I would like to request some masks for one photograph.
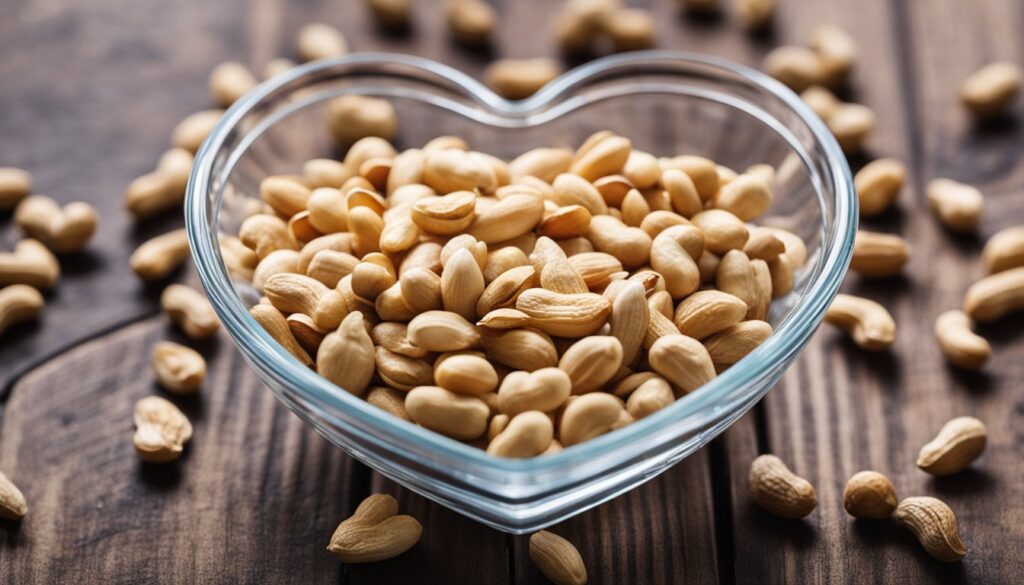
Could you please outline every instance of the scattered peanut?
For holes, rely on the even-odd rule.
[[[957,232],[969,232],[975,230],[979,225],[984,205],[984,197],[977,188],[948,179],[935,179],[927,185],[926,192],[930,207],[946,227]]]
[[[0,472],[0,518],[4,518],[10,520],[19,520],[27,514],[28,508],[24,495],[19,489],[4,473]]]
[[[14,284],[0,288],[0,336],[13,325],[34,319],[42,309],[44,305],[44,300],[41,294],[36,289],[24,284]]]
[[[820,25],[812,32],[811,47],[820,56],[824,84],[836,88],[844,85],[857,59],[859,50],[856,41],[845,31],[837,26],[829,24]]]
[[[550,532],[542,530],[531,535],[529,542],[529,554],[532,561],[546,578],[556,585],[585,585],[587,581],[587,571],[579,551],[567,540]]]
[[[954,513],[944,502],[932,497],[909,497],[900,502],[895,513],[896,520],[911,530],[925,549],[932,557],[945,562],[957,562],[967,554],[967,550],[960,538],[956,519]]]
[[[986,425],[976,418],[966,416],[952,419],[944,425],[935,438],[921,449],[917,461],[918,467],[932,475],[941,476],[950,475],[966,469],[984,450],[987,439]]]
[[[377,137],[389,140],[394,136],[397,126],[397,114],[391,103],[386,100],[354,95],[335,98],[328,103],[326,116],[328,128],[337,142],[343,145],[349,145],[368,137]],[[358,166],[346,164],[347,172],[358,172]],[[340,183],[331,186],[341,187]]]
[[[990,274],[1024,266],[1024,226],[1016,226],[1002,230],[991,237],[985,245],[982,255],[985,264]]]
[[[0,211],[6,211],[12,209],[22,200],[30,195],[32,191],[32,182],[31,175],[22,169],[10,167],[0,167]]]
[[[862,276],[870,278],[880,278],[893,276],[899,273],[909,258],[910,251],[907,242],[901,237],[894,235],[858,230],[855,240],[850,268]]]
[[[459,42],[469,46],[476,46],[485,45],[490,42],[491,36],[496,25],[497,18],[492,8],[482,0],[447,0],[445,11],[448,27],[453,37]]]
[[[160,385],[167,390],[176,394],[191,394],[196,392],[203,383],[206,373],[206,363],[202,356],[194,350],[185,346],[171,342],[161,341],[154,346],[151,361],[154,372]]]
[[[157,396],[149,396],[137,402],[134,411],[134,423],[136,428],[133,441],[137,453],[142,460],[151,463],[167,463],[179,458],[185,445],[192,438],[193,428],[186,416],[172,402]]]
[[[25,234],[38,240],[57,253],[66,253],[79,251],[88,243],[96,229],[98,221],[97,213],[93,207],[83,202],[74,202],[61,207],[54,200],[42,195],[31,195],[20,202],[14,212],[14,220]]]
[[[190,250],[186,231],[182,228],[153,238],[140,245],[130,257],[129,262],[134,272],[142,279],[146,281],[155,281],[165,278],[181,265],[189,255]]]
[[[974,73],[963,82],[960,88],[960,98],[965,107],[974,115],[980,117],[992,117],[1006,113],[1012,106],[1020,91],[1022,76],[1020,68],[1015,63],[1003,62],[997,62],[985,66]]]
[[[171,140],[172,146],[182,149],[192,154],[196,153],[203,142],[220,120],[225,111],[218,109],[211,109],[197,112],[186,117],[172,130]]]
[[[756,33],[770,29],[774,21],[776,10],[776,0],[740,0],[736,7],[737,13],[745,28],[749,31]]]
[[[846,484],[843,495],[844,506],[847,512],[855,518],[864,519],[881,519],[888,518],[896,509],[898,501],[895,490],[890,480],[883,474],[873,471],[861,471],[852,476]]]
[[[373,494],[360,503],[355,512],[351,517],[340,523],[332,535],[327,550],[346,563],[365,563],[391,559],[407,551],[417,543],[422,533],[422,525],[414,518],[407,515],[398,515],[398,504],[394,497],[384,494]]]
[[[322,23],[313,23],[305,26],[298,32],[296,46],[299,57],[304,61],[309,61],[345,55],[348,51],[347,43],[343,35],[335,27]]]
[[[412,0],[367,0],[366,3],[378,24],[384,28],[389,29],[403,29],[409,25],[411,14]]]
[[[60,266],[57,259],[46,246],[33,239],[24,239],[17,243],[13,252],[9,253],[0,253],[0,286],[15,284],[22,284],[32,286],[38,289],[49,289],[55,285],[60,275]]]
[[[125,207],[138,219],[145,219],[182,205],[188,179],[193,163],[193,153],[183,148],[175,147],[164,153],[159,160],[155,171],[139,177],[130,183],[125,193]]]
[[[195,339],[201,339],[206,338],[216,333],[220,326],[220,322],[209,302],[203,294],[189,287],[178,284],[173,284],[165,288],[160,299],[161,306],[175,324],[189,337]]]
[[[866,217],[874,217],[887,210],[898,197],[906,179],[906,169],[904,165],[895,159],[883,158],[871,162],[866,165],[855,175],[854,182],[860,205],[860,213]]]
[[[991,347],[987,340],[973,332],[971,320],[966,314],[958,310],[952,310],[941,314],[936,320],[934,327],[935,334],[944,355],[949,362],[961,368],[974,370],[979,369],[986,363],[991,356]]]
[[[963,310],[972,319],[979,322],[989,322],[994,321],[1009,313],[1024,309],[1024,267],[1018,267],[993,274],[978,281],[969,288],[965,296]]]
[[[825,321],[838,327],[848,333],[856,344],[867,351],[879,351],[889,347],[895,339],[896,333],[895,321],[883,306],[871,300],[846,294],[838,294],[826,313]]]
[[[256,78],[246,66],[238,62],[230,61],[219,64],[212,72],[209,79],[209,90],[212,98],[219,106],[227,108],[255,86],[257,82]]]
[[[758,506],[775,515],[785,518],[803,518],[812,512],[817,503],[816,492],[809,482],[794,474],[777,456],[765,454],[758,457],[751,464],[748,476],[748,485],[752,498]]]
[[[797,92],[801,92],[811,86],[822,82],[825,74],[823,60],[818,53],[808,48],[794,45],[786,45],[774,49],[764,58],[763,69],[770,75]]]

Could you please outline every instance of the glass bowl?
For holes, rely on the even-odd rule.
[[[410,489],[493,528],[514,533],[530,532],[588,509],[656,476],[721,433],[766,393],[809,340],[841,283],[850,257],[858,217],[850,170],[838,145],[822,123],[790,90],[759,72],[717,58],[678,52],[636,52],[598,60],[567,72],[527,100],[512,102],[501,98],[467,75],[432,61],[406,56],[367,53],[311,63],[266,81],[232,106],[199,150],[188,187],[186,217],[189,238],[202,283],[226,329],[257,374],[285,405],[351,456]],[[258,195],[258,182],[267,175],[298,172],[304,160],[337,154],[324,125],[327,99],[348,94],[384,97],[394,102],[399,116],[398,149],[419,146],[441,134],[465,137],[474,149],[509,158],[537,146],[578,145],[591,133],[605,128],[630,138],[636,147],[659,156],[696,153],[738,170],[759,162],[776,167],[775,200],[762,224],[788,228],[808,242],[808,262],[797,275],[793,293],[773,303],[770,317],[775,333],[752,353],[711,382],[660,411],[622,429],[555,454],[529,459],[502,459],[397,418],[340,389],[294,359],[259,326],[246,311],[259,297],[249,284],[232,281],[219,252],[218,233],[234,234]]]

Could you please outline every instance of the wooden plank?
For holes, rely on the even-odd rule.
[[[643,583],[658,584],[718,582],[715,534],[708,449],[703,449],[648,483],[585,513],[547,529],[570,540],[579,550],[586,564],[590,584]],[[515,583],[544,583],[543,577],[529,559],[528,536],[515,537]]]
[[[340,577],[340,564],[324,549],[337,522],[351,514],[362,495],[352,492],[359,469],[350,459],[286,410],[258,380],[224,336],[201,348],[209,360],[207,386],[194,398],[173,397],[157,389],[149,374],[149,349],[155,341],[172,336],[162,319],[151,319],[82,345],[19,380],[4,408],[0,442],[0,468],[22,487],[31,509],[21,524],[5,523],[0,531],[0,572],[8,583],[101,582],[322,582]],[[179,404],[192,421],[196,433],[181,462],[161,466],[140,463],[132,447],[131,411],[139,397],[160,394]]]
[[[949,237],[928,214],[921,185],[941,173],[993,190],[984,232],[1024,220],[1024,208],[1011,191],[1021,185],[1020,172],[1012,167],[1021,146],[1019,134],[973,134],[955,105],[956,86],[965,74],[995,54],[1020,59],[1020,44],[1010,31],[1021,22],[1020,7],[1012,2],[971,3],[878,1],[849,4],[838,2],[807,3],[797,10],[785,4],[786,40],[799,41],[818,22],[838,22],[859,39],[863,54],[854,80],[856,99],[874,108],[881,122],[872,142],[872,155],[900,157],[913,170],[899,210],[865,223],[864,228],[903,234],[915,249],[904,278],[870,284],[851,274],[843,290],[878,300],[892,312],[901,330],[892,351],[868,355],[830,328],[823,329],[764,402],[766,444],[759,445],[754,424],[739,424],[727,433],[732,484],[737,582],[934,582],[939,581],[1014,582],[1022,572],[1021,557],[1006,551],[1021,549],[1022,533],[1004,513],[1004,506],[1021,500],[1021,474],[1013,446],[1019,442],[1020,409],[1010,391],[1021,376],[1020,316],[982,330],[994,343],[996,356],[984,374],[968,375],[946,366],[930,332],[936,315],[959,305],[964,290],[981,272],[977,257],[982,241]],[[957,513],[970,554],[961,564],[949,566],[930,559],[909,533],[892,522],[853,521],[842,508],[842,491],[847,478],[861,469],[875,469],[890,475],[900,496],[932,495],[946,500]],[[746,488],[746,468],[760,450],[776,453],[817,487],[819,508],[804,521],[781,521],[752,506]],[[972,470],[951,478],[934,479],[914,467],[917,452],[948,418],[970,413],[988,422],[991,435],[986,455]]]

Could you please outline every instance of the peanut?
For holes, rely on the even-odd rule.
[[[243,64],[233,61],[229,61],[220,64],[212,71],[209,80],[209,90],[212,98],[219,106],[227,108],[250,90],[257,85],[257,80],[250,70]]]
[[[266,63],[261,72],[262,79],[268,80],[282,74],[295,68],[298,65],[290,59],[281,57],[277,57]]]
[[[738,218],[728,211],[717,209],[708,209],[694,215],[690,221],[703,232],[706,248],[709,252],[720,255],[725,254],[731,250],[742,250],[749,238],[749,231],[746,225]]]
[[[966,78],[960,88],[960,98],[965,107],[975,116],[983,118],[998,116],[1007,112],[1011,107],[1020,92],[1022,74],[1020,68],[1015,64],[1007,62],[997,62],[985,66]]]
[[[498,408],[502,413],[512,416],[531,410],[546,412],[554,411],[568,399],[572,388],[572,380],[564,370],[546,366],[531,373],[519,371],[510,373],[502,382],[497,396]]]
[[[493,366],[480,353],[472,353],[443,355],[436,360],[433,370],[433,378],[439,386],[453,392],[469,395],[478,395],[494,391],[498,386],[498,376]]]
[[[876,124],[876,116],[870,108],[861,104],[846,103],[840,105],[832,115],[826,120],[827,124],[843,151],[848,154],[856,154],[863,150],[865,142],[873,131]]]
[[[414,518],[407,515],[398,515],[398,504],[394,497],[384,494],[374,494],[362,501],[352,516],[339,524],[332,535],[327,550],[344,562],[352,564],[374,562],[393,558],[407,551],[417,543],[422,533],[422,525]]]
[[[979,322],[989,322],[994,321],[1009,313],[1024,309],[1024,267],[1019,267],[997,273],[986,277],[973,284],[965,294],[963,311],[972,319]]]
[[[559,536],[547,531],[539,531],[530,536],[529,543],[529,554],[532,561],[545,577],[557,585],[585,585],[587,581],[587,572],[583,561],[577,549],[570,542]]]
[[[478,346],[481,340],[480,334],[474,326],[459,315],[455,313],[444,311],[427,311],[416,316],[408,323],[408,339],[415,345],[428,351],[444,352],[465,350]]]
[[[831,87],[840,87],[844,85],[856,61],[859,52],[856,42],[847,32],[835,25],[826,24],[817,26],[811,36],[811,47],[820,56],[822,72],[822,82]]]
[[[133,416],[136,429],[132,441],[141,460],[152,463],[166,463],[179,459],[185,445],[191,440],[193,432],[192,426],[187,418],[174,404],[163,398],[156,396],[151,396],[142,399],[136,403]]]
[[[763,62],[764,71],[792,89],[793,91],[800,92],[812,85],[821,83],[825,76],[825,64],[821,56],[813,50],[803,47],[790,45],[777,48],[768,53]]]
[[[603,29],[611,40],[615,51],[619,52],[649,49],[654,45],[655,27],[654,18],[648,10],[633,8],[618,9],[609,19],[603,21]]]
[[[850,268],[862,276],[870,278],[881,278],[893,276],[900,272],[908,259],[910,251],[906,241],[899,236],[866,231],[858,230],[855,240]]]
[[[391,103],[386,100],[361,96],[343,96],[329,101],[327,108],[327,127],[337,143],[343,145],[353,144],[366,137],[377,137],[388,140],[393,137],[397,129],[397,114]],[[345,168],[352,172],[358,171],[358,165],[346,164]]]
[[[873,471],[861,471],[852,476],[848,481],[844,489],[843,498],[844,507],[849,514],[855,518],[864,519],[884,519],[889,517],[896,509],[898,501],[895,490],[890,480],[883,474]]]
[[[523,292],[517,299],[515,308],[530,317],[532,326],[550,335],[573,338],[578,338],[593,334],[604,325],[611,311],[611,303],[601,295],[590,293],[568,294],[557,293],[537,288],[533,288]]]
[[[14,212],[14,220],[21,230],[27,235],[38,240],[55,252],[62,253],[77,252],[85,246],[95,232],[98,222],[97,213],[93,207],[83,202],[74,202],[61,207],[54,200],[42,195],[31,195],[20,202]]]
[[[944,425],[935,438],[921,449],[917,461],[918,467],[935,476],[951,475],[967,468],[984,450],[987,439],[986,425],[976,418],[966,416],[952,419]]]
[[[659,377],[652,377],[641,384],[629,394],[626,404],[627,411],[635,419],[639,420],[671,404],[675,399],[672,389],[666,381]]]
[[[696,292],[681,301],[676,308],[674,316],[675,325],[681,333],[698,340],[703,340],[725,329],[742,321],[747,309],[746,303],[735,296],[719,290],[706,290]]]
[[[27,503],[24,496],[18,487],[4,474],[0,471],[0,518],[15,521],[19,520],[27,514],[28,508]]]
[[[406,394],[392,388],[379,386],[370,388],[366,396],[366,401],[371,404],[399,418],[408,422],[413,422],[405,410],[404,402]]]
[[[660,337],[650,346],[648,358],[652,369],[684,392],[691,392],[712,379],[716,376],[715,367],[707,348],[697,340],[681,334],[671,334]]]
[[[551,418],[542,412],[536,411],[527,411],[514,416],[500,433],[491,440],[487,448],[488,453],[499,457],[520,458],[534,457],[544,452],[550,445],[553,438],[554,428]]]
[[[884,158],[870,162],[857,172],[854,178],[855,188],[857,192],[860,206],[860,213],[866,217],[874,217],[886,211],[898,197],[904,185],[907,173],[906,168],[902,163],[894,159]]]
[[[745,174],[739,176],[719,189],[712,199],[712,206],[729,212],[743,221],[749,221],[763,214],[768,208],[773,200],[770,185],[762,179],[751,175]]]
[[[12,209],[22,200],[30,195],[32,191],[32,179],[30,174],[22,169],[10,167],[0,167],[0,211],[6,211]]]
[[[780,517],[793,519],[802,518],[810,514],[816,506],[817,501],[815,489],[808,481],[794,474],[781,459],[773,455],[766,454],[758,457],[752,462],[748,475],[748,485],[752,499],[758,506],[771,513]]]
[[[326,58],[341,56],[348,52],[347,42],[344,37],[335,27],[322,23],[313,23],[303,26],[298,33],[296,41],[296,47],[299,57],[305,62]]]
[[[741,322],[730,326],[706,339],[704,343],[715,367],[716,371],[720,372],[737,362],[755,349],[772,334],[772,326],[764,321],[756,320]]]
[[[1002,230],[991,237],[985,245],[982,255],[985,264],[990,274],[1024,266],[1024,226],[1016,226]]]
[[[367,0],[366,4],[369,8],[374,18],[379,25],[386,29],[400,30],[408,27],[411,16],[411,0]]]
[[[0,286],[15,284],[24,284],[40,289],[49,289],[55,285],[60,275],[60,264],[46,246],[33,239],[24,239],[17,243],[13,252],[9,253],[0,253]]]
[[[493,62],[488,68],[485,74],[486,83],[499,95],[508,99],[524,99],[536,93],[539,89],[559,75],[560,69],[556,62],[550,59],[504,59]]]
[[[615,135],[609,135],[597,141],[590,147],[577,152],[576,157],[569,171],[589,181],[621,172],[628,159],[632,148],[632,142],[627,138]]]
[[[739,18],[745,28],[754,33],[758,33],[770,29],[774,21],[776,9],[776,0],[740,0],[736,7]]]
[[[448,27],[453,37],[457,41],[468,46],[479,46],[488,44],[492,33],[496,25],[497,18],[492,8],[482,0],[447,0],[445,14]]]
[[[44,306],[44,300],[42,296],[36,289],[24,284],[14,284],[0,288],[0,336],[13,325],[34,319]]]
[[[947,228],[959,232],[969,232],[976,229],[980,221],[984,205],[984,196],[974,187],[948,179],[935,179],[927,185],[926,192],[930,208]]]
[[[299,345],[293,335],[286,319],[277,309],[270,305],[258,304],[250,308],[249,313],[273,339],[283,347],[304,365],[312,367],[314,363],[304,348]]]
[[[909,497],[900,502],[895,513],[896,520],[911,530],[925,549],[932,557],[945,562],[957,562],[968,553],[960,538],[954,512],[943,502],[933,497]]]
[[[134,251],[129,260],[132,269],[143,281],[154,281],[164,279],[183,263],[189,255],[190,251],[186,229],[178,229],[155,237],[145,242]]]
[[[612,301],[611,315],[609,319],[610,335],[619,341],[621,348],[621,366],[628,366],[634,362],[640,353],[645,335],[649,325],[650,315],[650,308],[646,299],[646,292],[642,284],[635,282],[631,282],[624,285]]]
[[[180,284],[173,284],[165,288],[160,299],[161,306],[175,324],[189,337],[195,339],[204,339],[216,333],[220,326],[220,322],[209,302],[204,295],[196,290]]]
[[[975,370],[980,369],[991,356],[991,347],[987,340],[973,332],[971,318],[961,311],[953,310],[941,314],[936,320],[934,327],[935,334],[944,355],[949,362],[961,368]]]
[[[172,146],[182,149],[194,155],[198,150],[203,142],[219,122],[225,111],[219,109],[211,109],[197,112],[186,117],[172,130],[171,141]],[[159,172],[161,164],[157,166]]]
[[[319,281],[310,277],[291,273],[281,273],[271,277],[264,283],[264,293],[274,307],[286,314],[301,313],[310,316],[317,327],[327,330],[335,329],[349,312],[346,300],[339,291],[327,287]]]
[[[373,343],[366,329],[362,312],[352,312],[346,316],[336,330],[325,336],[317,354],[316,366],[319,373],[334,384],[356,396],[361,396],[365,391],[376,369]]]
[[[868,299],[845,294],[838,294],[826,313],[825,321],[838,327],[848,333],[856,344],[862,348],[871,351],[880,351],[890,346],[896,338],[896,324],[886,309],[881,305]]]
[[[568,374],[572,382],[572,394],[583,394],[598,390],[613,377],[618,370],[622,361],[622,347],[617,338],[609,336],[591,336],[578,340],[565,351],[559,361],[558,367]]]
[[[490,412],[489,408],[480,398],[457,394],[436,386],[421,386],[411,390],[406,396],[405,407],[408,414],[416,423],[449,437],[462,440],[474,439],[483,435],[486,430]]]
[[[151,361],[154,372],[160,385],[167,390],[176,394],[191,394],[196,392],[203,383],[206,373],[206,363],[202,356],[194,350],[185,346],[171,342],[161,341],[154,346]]]
[[[602,393],[590,393],[578,397],[568,403],[562,415],[559,428],[559,435],[562,445],[569,446],[586,441],[611,431],[625,411],[622,401],[613,395]]]

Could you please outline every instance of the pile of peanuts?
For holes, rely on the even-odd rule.
[[[602,130],[575,149],[542,146],[507,161],[471,149],[460,137],[442,136],[421,147],[398,152],[378,134],[392,135],[398,122],[375,116],[391,107],[374,98],[347,96],[328,106],[329,127],[359,128],[372,134],[352,142],[343,161],[316,158],[303,165],[303,175],[266,177],[259,186],[263,208],[243,221],[237,237],[223,236],[223,254],[234,278],[248,280],[264,296],[250,314],[294,356],[340,387],[400,417],[503,457],[533,457],[583,442],[643,418],[701,386],[761,344],[773,331],[766,319],[772,298],[787,294],[807,254],[803,242],[791,232],[747,224],[769,209],[773,169],[759,164],[740,174],[695,155],[661,158],[634,148],[628,138]]]

